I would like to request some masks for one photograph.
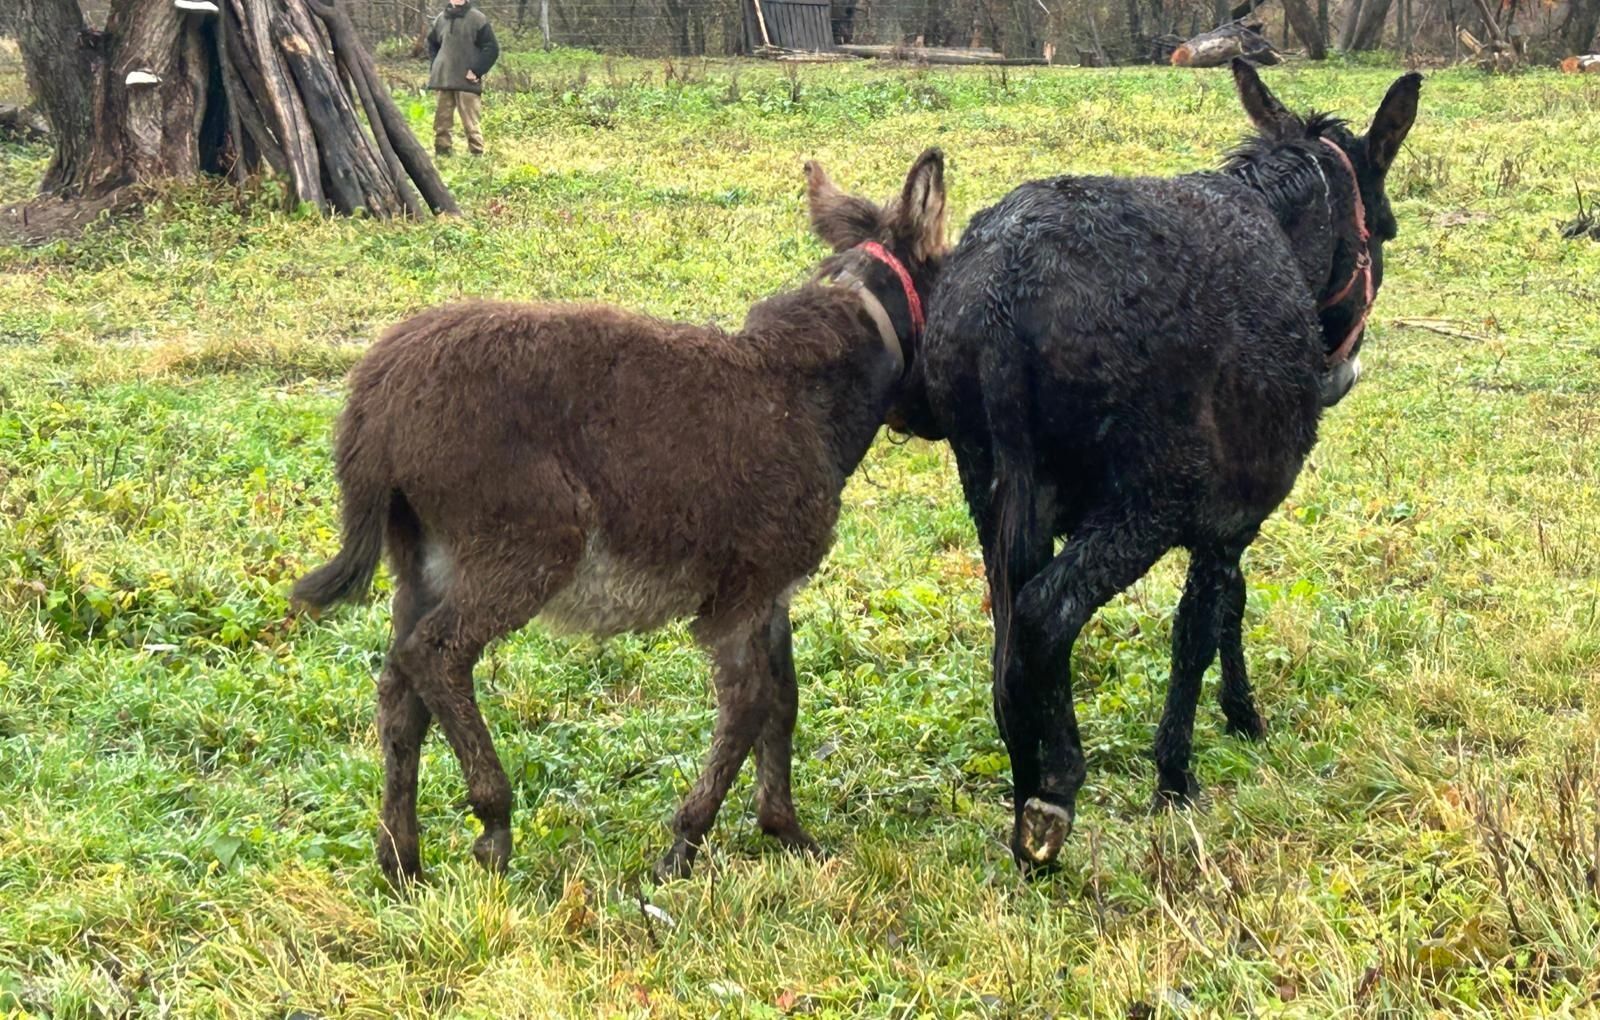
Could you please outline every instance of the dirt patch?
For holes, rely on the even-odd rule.
[[[128,189],[120,189],[100,198],[64,200],[51,196],[40,196],[34,199],[0,207],[0,244],[34,246],[81,235],[87,228],[102,220],[119,219],[138,213],[143,201]]]

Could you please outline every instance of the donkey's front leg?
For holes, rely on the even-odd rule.
[[[798,690],[793,658],[791,629],[787,606],[780,603],[774,610],[768,632],[767,658],[772,695],[771,707],[755,749],[758,770],[757,815],[760,827],[789,849],[820,853],[820,847],[801,825],[793,804],[791,779],[793,734],[798,711]]]
[[[764,727],[772,703],[767,664],[770,611],[726,629],[718,628],[714,636],[701,636],[713,655],[718,711],[711,747],[703,769],[672,823],[676,841],[654,869],[658,881],[687,877],[733,781]]]

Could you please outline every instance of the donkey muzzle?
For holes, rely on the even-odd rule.
[[[1360,357],[1358,356],[1340,362],[1325,372],[1322,378],[1321,400],[1323,407],[1330,407],[1338,403],[1354,386],[1361,374]]]

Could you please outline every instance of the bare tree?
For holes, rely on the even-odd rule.
[[[1340,41],[1340,49],[1347,51],[1364,51],[1376,49],[1381,42],[1383,31],[1393,0],[1355,0],[1348,10]]]
[[[1311,59],[1322,60],[1327,57],[1327,45],[1325,22],[1321,21],[1306,0],[1282,0],[1286,17],[1295,34],[1306,48]]]

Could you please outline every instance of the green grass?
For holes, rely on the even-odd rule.
[[[468,218],[428,225],[320,221],[205,185],[172,190],[145,217],[43,249],[0,251],[0,1015],[67,1017],[713,1016],[1581,1016],[1600,993],[1600,919],[1592,861],[1600,765],[1600,245],[1558,239],[1576,185],[1600,193],[1600,81],[1437,72],[1389,186],[1400,225],[1355,393],[1327,417],[1314,459],[1248,556],[1247,655],[1272,736],[1258,747],[1224,737],[1209,695],[1196,732],[1202,808],[1152,819],[1149,744],[1159,712],[1183,558],[1172,556],[1091,624],[1076,654],[1077,695],[1090,772],[1062,875],[1027,884],[1010,865],[1005,755],[990,717],[978,552],[945,448],[880,442],[850,486],[836,550],[795,606],[802,699],[796,786],[801,813],[834,856],[822,863],[784,857],[754,831],[748,777],[734,790],[696,877],[659,888],[641,880],[707,744],[713,711],[705,668],[682,629],[600,643],[556,641],[532,629],[499,646],[480,674],[482,701],[515,787],[517,855],[504,881],[474,870],[460,774],[441,739],[426,745],[420,810],[431,884],[405,899],[385,891],[370,852],[381,766],[372,728],[373,682],[389,621],[381,601],[312,621],[287,614],[287,583],[336,546],[329,438],[345,369],[385,324],[457,296],[603,299],[669,316],[734,324],[759,296],[796,281],[822,249],[806,232],[799,165],[818,157],[843,185],[886,197],[925,144],[947,149],[955,227],[1023,179],[1065,171],[1169,174],[1214,165],[1245,124],[1225,74],[1156,70],[915,73],[887,68],[621,62],[513,53],[483,115],[493,155],[443,164]],[[1367,118],[1397,71],[1339,67],[1267,72],[1286,102]],[[8,148],[0,156],[0,200],[26,196],[46,153]],[[400,94],[421,129],[428,102]],[[1440,319],[1453,336],[1404,323]]]

